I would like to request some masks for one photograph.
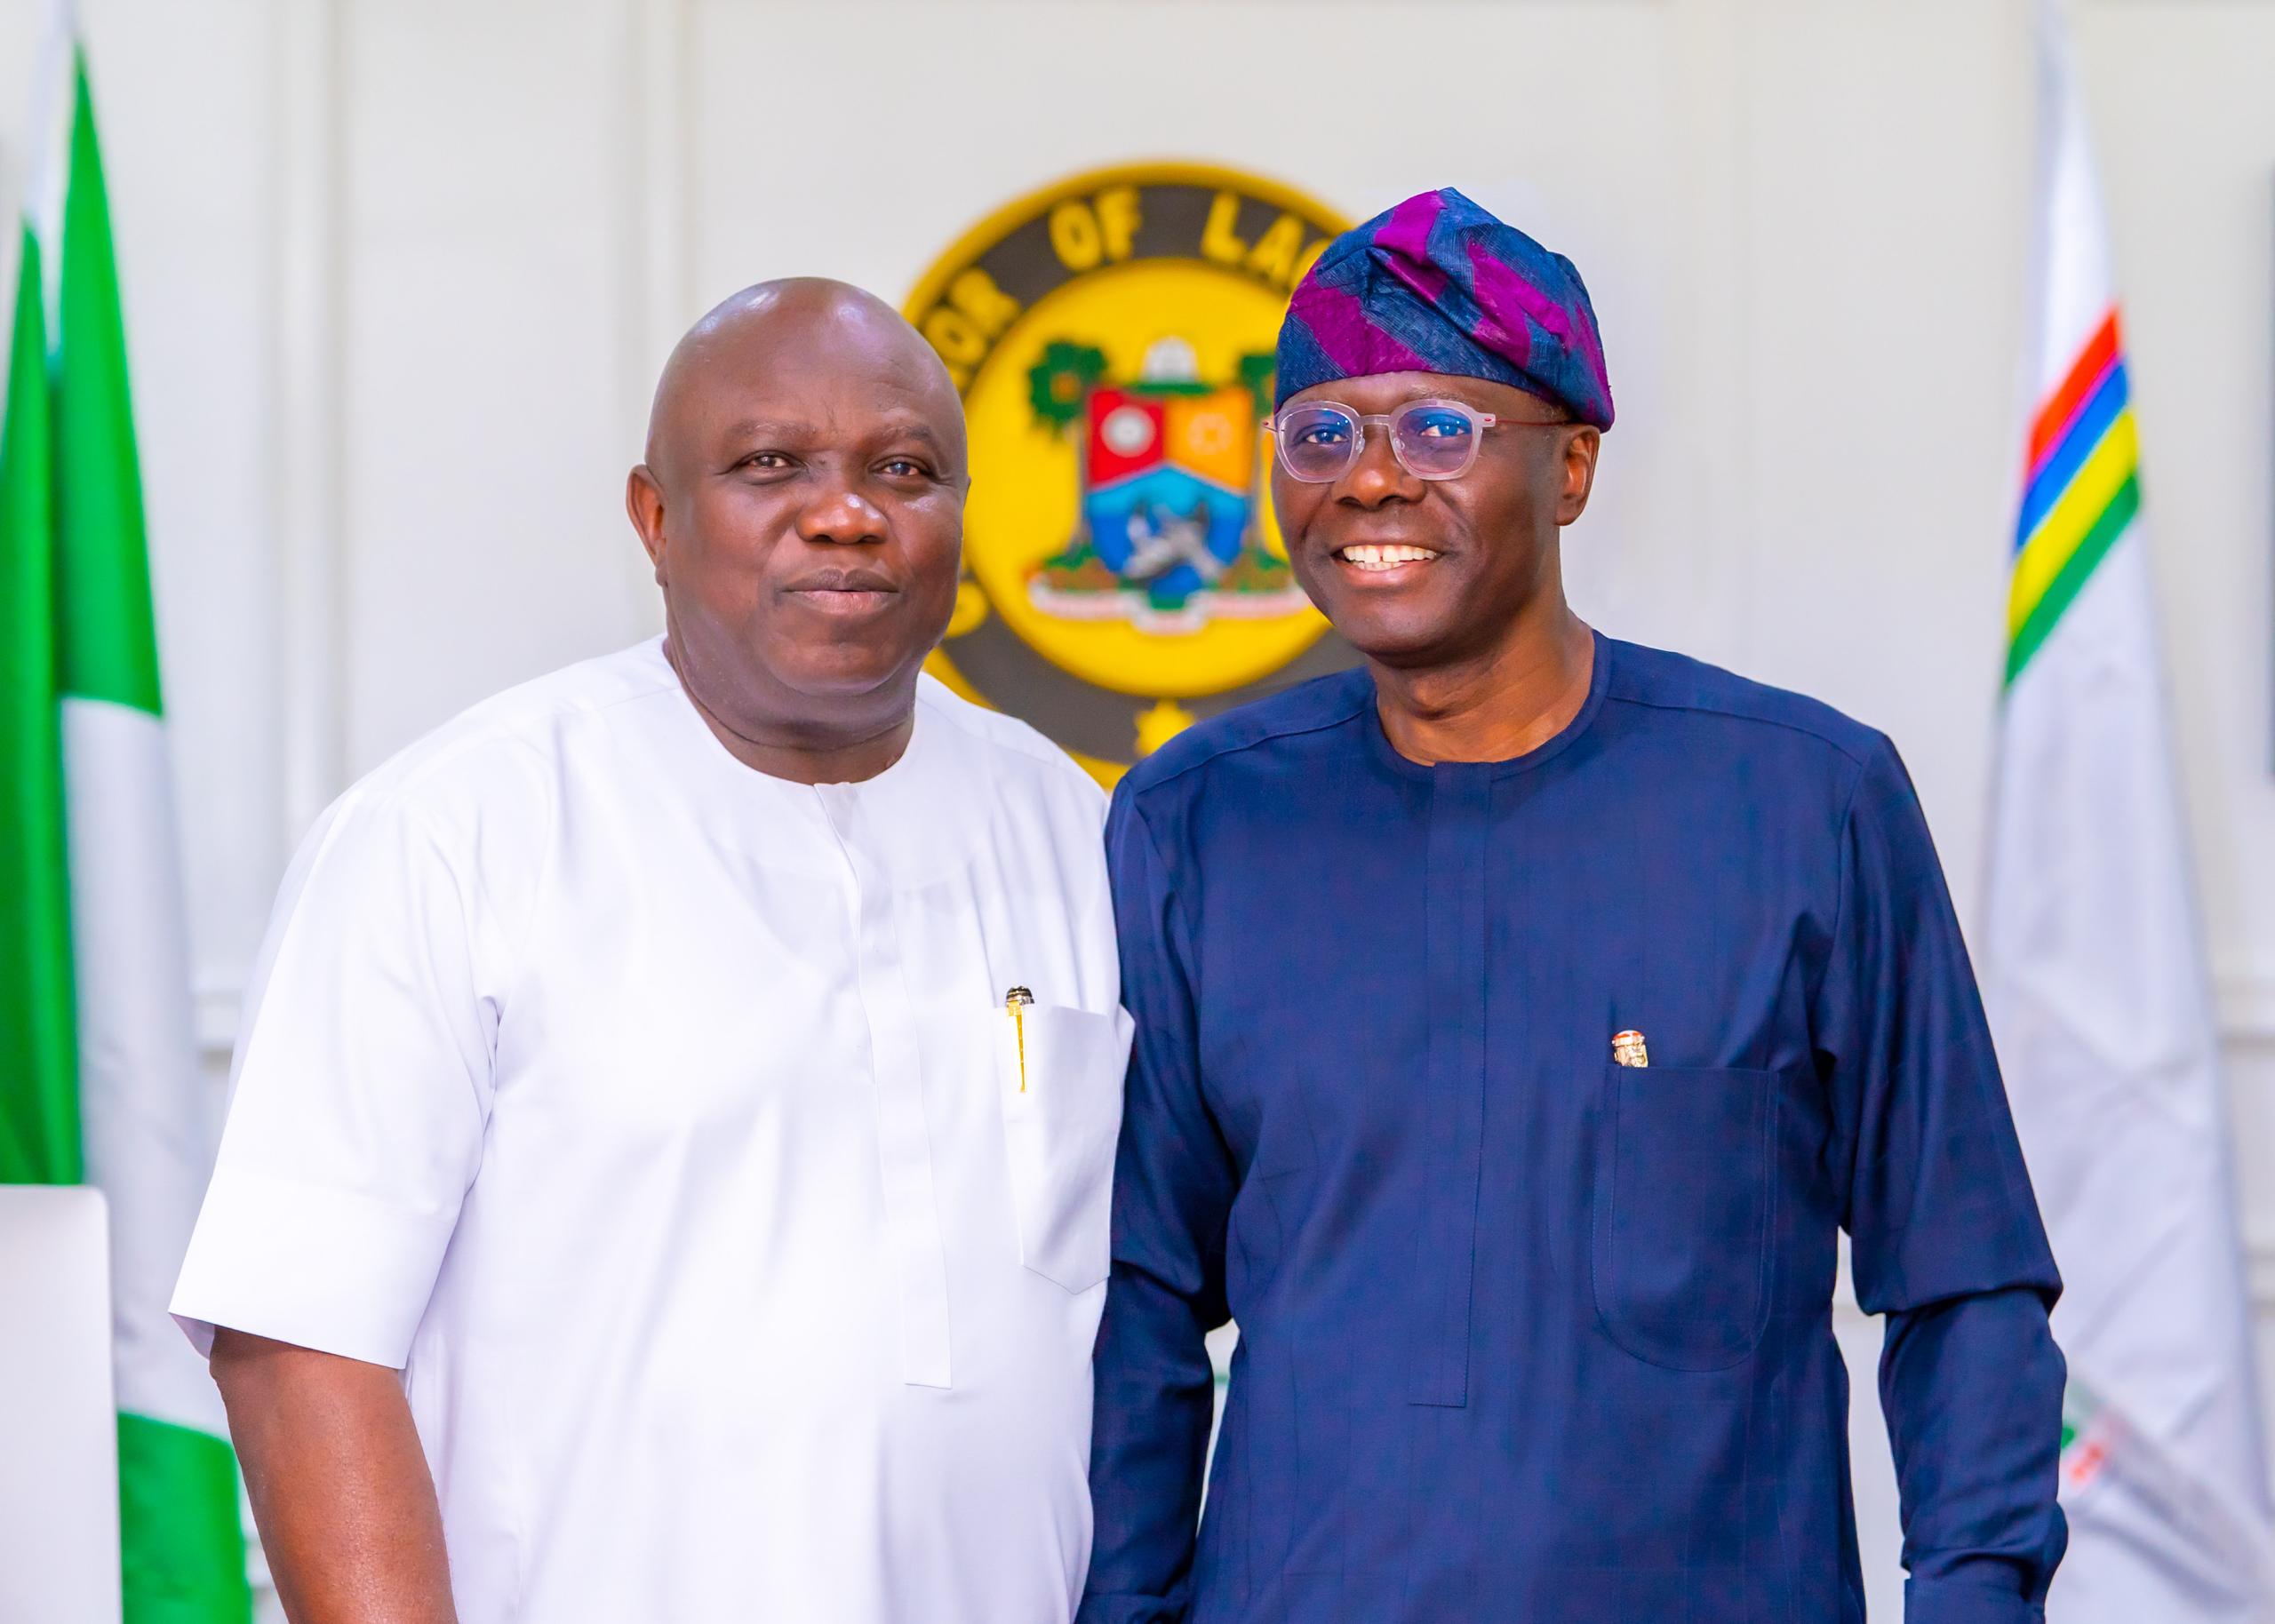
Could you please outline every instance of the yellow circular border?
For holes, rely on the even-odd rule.
[[[1295,187],[1224,166],[1182,160],[1162,160],[1115,165],[1068,176],[997,208],[963,233],[920,278],[901,308],[912,323],[940,301],[955,273],[970,267],[990,247],[1056,203],[1116,184],[1187,185],[1233,190],[1292,212],[1305,213],[1336,235],[1351,227],[1342,213]]]

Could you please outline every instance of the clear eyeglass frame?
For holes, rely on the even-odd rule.
[[[1345,476],[1364,454],[1369,426],[1379,425],[1388,437],[1395,459],[1412,477],[1433,482],[1459,478],[1473,466],[1486,430],[1497,426],[1529,427],[1561,427],[1561,421],[1537,422],[1523,419],[1504,419],[1457,400],[1433,397],[1404,402],[1392,414],[1362,414],[1343,402],[1322,399],[1305,402],[1291,414],[1284,410],[1262,419],[1262,427],[1272,435],[1279,465],[1291,478],[1305,483],[1329,484]],[[1345,458],[1329,472],[1306,472],[1295,465],[1286,435],[1290,416],[1323,411],[1337,412],[1353,428]],[[1400,424],[1428,411],[1451,412],[1466,419],[1472,426],[1459,463],[1443,466],[1417,466],[1417,457],[1409,453],[1409,441],[1418,437],[1401,433]]]

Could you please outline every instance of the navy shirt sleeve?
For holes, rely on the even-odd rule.
[[[1917,796],[1892,746],[1880,738],[1862,768],[1846,815],[1837,908],[1827,961],[1813,1009],[1813,1043],[1832,1097],[1834,1166],[1860,1305],[1887,1318],[1880,1382],[1901,1490],[1912,1624],[2007,1624],[2038,1619],[2067,1533],[2055,1499],[2064,1366],[2047,1319],[2060,1286],[2020,1152],[1976,983]]]
[[[1233,1161],[1201,1093],[1193,994],[1196,969],[1185,906],[1173,886],[1147,826],[1126,791],[1116,795],[1106,827],[1125,1003],[1137,1023],[1113,1197],[1113,1272],[1094,1362],[1097,1394],[1091,1460],[1094,1538],[1089,1582],[1077,1624],[1177,1624],[1187,1613],[1202,1477],[1214,1404],[1214,1379],[1203,1336],[1229,1318],[1225,1283],[1225,1225],[1237,1185]]]

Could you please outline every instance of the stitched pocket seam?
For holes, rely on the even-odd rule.
[[[1751,1136],[1761,1182],[1755,1265],[1756,1299],[1747,1331],[1734,1350],[1698,1357],[1672,1347],[1616,1311],[1616,1295],[1607,1291],[1605,1279],[1612,1238],[1608,1227],[1617,1210],[1620,1138],[1627,1080],[1615,1076],[1624,1067],[1606,1067],[1607,1120],[1592,1173],[1589,1213],[1589,1270],[1591,1306],[1605,1335],[1628,1355],[1656,1367],[1682,1373],[1703,1373],[1729,1368],[1754,1356],[1770,1318],[1777,1203],[1776,1143],[1780,1096],[1776,1072],[1743,1068],[1682,1068],[1704,1075],[1749,1079],[1763,1095],[1760,1127]]]

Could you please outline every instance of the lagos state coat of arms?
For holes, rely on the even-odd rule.
[[[962,693],[1031,720],[1106,781],[1193,720],[1282,685],[1350,664],[1354,657],[1297,587],[1265,496],[1270,446],[1259,426],[1270,407],[1274,338],[1290,289],[1345,221],[1282,185],[1214,167],[1157,163],[1079,174],[1003,208],[969,233],[924,275],[905,310],[946,362],[965,402],[974,482],[966,514],[965,574],[947,640],[930,667]]]

